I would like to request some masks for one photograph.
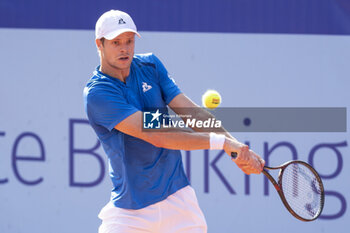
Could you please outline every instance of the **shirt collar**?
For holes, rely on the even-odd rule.
[[[129,75],[126,79],[126,83],[123,82],[117,78],[110,76],[100,71],[100,65],[97,66],[95,72],[94,70],[94,75],[100,76],[101,77],[105,77],[112,80],[116,82],[124,85],[128,85],[130,83],[132,75],[133,67],[134,65],[132,61],[130,68],[130,72]]]

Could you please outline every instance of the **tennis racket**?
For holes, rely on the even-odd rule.
[[[324,189],[322,181],[315,169],[307,163],[299,160],[293,160],[285,163],[277,167],[272,167],[264,166],[262,172],[270,181],[274,186],[287,210],[296,218],[302,221],[312,221],[317,219],[320,215],[323,209],[324,203]],[[275,180],[268,172],[268,170],[279,170],[278,181]],[[231,157],[237,156],[232,153]]]

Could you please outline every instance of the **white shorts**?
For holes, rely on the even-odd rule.
[[[207,232],[207,227],[204,215],[199,207],[195,192],[191,186],[186,186],[175,193],[169,196],[164,200],[141,209],[134,210],[115,207],[112,202],[109,202],[101,211],[98,216],[102,220],[102,224],[99,228],[99,233],[137,233],[141,232],[158,233],[203,233]]]

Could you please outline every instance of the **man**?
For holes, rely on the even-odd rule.
[[[247,174],[260,173],[265,162],[245,145],[239,142],[223,129],[223,133],[219,134],[204,132],[194,127],[192,131],[177,129],[166,131],[148,131],[142,130],[143,110],[150,108],[164,108],[168,106],[180,115],[190,114],[199,119],[206,119],[212,115],[200,108],[181,92],[175,83],[169,77],[165,68],[156,56],[151,54],[134,55],[135,35],[140,36],[132,19],[126,12],[112,10],[103,14],[96,23],[96,44],[100,57],[100,63],[84,90],[85,108],[91,125],[95,131],[108,157],[111,178],[113,185],[111,200],[101,211],[99,217],[103,220],[98,232],[104,233],[111,232],[206,232],[207,228],[204,216],[199,207],[194,191],[190,186],[183,169],[180,150],[217,149],[224,149],[227,154],[236,153],[237,157],[234,161]]]

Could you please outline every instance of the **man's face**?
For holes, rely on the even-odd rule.
[[[121,34],[115,38],[111,40],[105,39],[103,44],[101,40],[96,41],[101,54],[102,61],[106,63],[113,68],[121,70],[125,69],[129,69],[131,63],[133,58],[134,53],[135,41],[135,34],[132,32],[126,32]]]

